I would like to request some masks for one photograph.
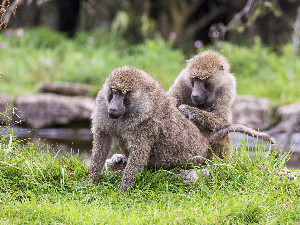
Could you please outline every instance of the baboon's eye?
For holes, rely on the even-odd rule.
[[[124,102],[124,104],[127,108],[130,104],[130,102],[131,92],[127,92],[125,95]]]
[[[191,78],[191,82],[193,88],[194,86],[194,78]]]
[[[110,102],[112,100],[113,96],[113,91],[111,87],[108,94],[108,101]]]
[[[113,97],[113,94],[111,93],[109,93],[108,99],[109,103],[112,99]]]
[[[210,89],[212,87],[211,83],[207,82],[204,83],[204,88],[206,89]]]

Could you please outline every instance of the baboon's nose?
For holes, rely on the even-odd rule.
[[[109,108],[108,113],[109,117],[113,119],[118,119],[123,115],[124,111],[125,110],[121,110],[117,108]]]
[[[118,110],[114,108],[110,108],[109,111],[109,113],[116,113]]]
[[[192,93],[191,97],[193,102],[197,105],[201,105],[205,103],[206,101],[206,96],[204,95],[202,95],[196,92],[197,93]]]

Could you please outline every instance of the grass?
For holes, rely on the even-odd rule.
[[[53,151],[48,145],[26,144],[9,133],[1,138],[0,157],[0,224],[170,224],[250,224],[254,223],[267,224],[296,224],[300,218],[300,180],[291,181],[285,177],[281,183],[274,174],[282,168],[289,157],[288,153],[282,154],[276,157],[277,151],[270,152],[257,146],[255,157],[250,158],[247,153],[247,147],[243,141],[239,150],[234,150],[234,162],[226,163],[214,157],[214,163],[209,165],[210,175],[194,183],[185,184],[182,177],[169,176],[171,172],[162,170],[152,171],[146,169],[139,175],[133,188],[128,195],[117,196],[117,192],[121,181],[121,175],[106,172],[102,175],[98,186],[83,186],[82,183],[89,170],[76,154],[64,155]]]
[[[167,91],[175,78],[184,67],[188,58],[182,51],[173,49],[171,40],[165,41],[158,35],[152,40],[148,39],[144,43],[137,45],[130,45],[118,36],[109,33],[104,29],[100,28],[87,33],[78,33],[75,38],[69,39],[62,34],[42,27],[31,29],[25,29],[23,36],[19,37],[16,30],[10,37],[6,35],[6,28],[0,31],[0,52],[1,56],[0,71],[5,70],[1,85],[0,93],[9,93],[14,97],[27,93],[37,93],[36,85],[40,82],[49,81],[62,81],[86,83],[93,86],[90,95],[95,96],[110,72],[117,67],[128,65],[136,66],[148,72],[158,80]],[[287,75],[290,65],[290,58],[292,50],[291,43],[282,47],[282,54],[278,54],[262,44],[260,40],[256,38],[254,46],[241,46],[225,43],[221,53],[228,58],[232,68],[232,73],[236,76],[238,95],[250,95],[269,98],[277,105],[299,102],[300,69],[300,64],[297,55],[294,66],[294,80],[288,80]],[[204,51],[201,47],[198,52]]]

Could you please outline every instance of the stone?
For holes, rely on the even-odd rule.
[[[79,83],[59,82],[52,82],[54,83],[48,82],[38,83],[37,87],[40,93],[53,93],[70,96],[83,96],[88,94],[91,86]]]
[[[290,119],[291,117],[292,116],[300,112],[300,103],[292,103],[294,104],[284,105],[278,108],[278,113],[280,117],[280,121],[286,121]],[[298,123],[295,127],[294,132],[300,132],[300,121],[298,121]]]
[[[48,93],[49,94],[30,95],[26,95],[16,98],[15,103],[15,107],[17,110],[17,116],[22,120],[26,120],[22,124],[26,127],[37,129],[51,127],[59,127],[68,125],[74,122],[77,123],[84,121],[88,123],[89,119],[94,107],[95,99],[92,98],[79,96],[75,97],[65,96],[56,94]]]
[[[284,105],[278,108],[278,113],[281,119],[281,120],[285,120],[289,119],[291,115],[298,114],[296,113],[300,112],[300,103],[292,103],[294,104]]]
[[[259,129],[260,131],[268,129],[271,125],[272,103],[269,99],[265,98],[252,97],[248,96],[238,96],[234,105],[233,110],[233,122],[238,124],[242,124],[253,129],[257,130]]]

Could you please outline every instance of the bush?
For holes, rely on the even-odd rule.
[[[42,81],[64,81],[85,83],[95,85],[98,91],[111,71],[117,67],[128,65],[136,66],[147,71],[162,83],[163,87],[167,89],[171,84],[174,79],[184,65],[184,58],[183,53],[179,50],[172,50],[171,43],[166,43],[162,38],[158,36],[153,40],[148,40],[143,44],[134,46],[130,46],[125,42],[117,37],[114,38],[102,29],[98,29],[89,33],[78,33],[76,37],[72,40],[66,38],[65,36],[42,27],[30,30],[25,29],[24,36],[20,37],[14,35],[8,37],[3,30],[0,36],[0,41],[3,47],[0,50],[1,57],[0,68],[5,69],[5,75],[0,92],[6,92],[15,96],[24,93],[32,92],[36,93],[36,84]]]
[[[233,45],[229,43],[225,43],[224,47],[221,51],[229,60],[232,69],[231,70],[237,79],[237,90],[239,95],[251,95],[261,97],[267,97],[279,105],[291,103],[299,101],[300,92],[299,94],[300,78],[300,64],[295,59],[294,70],[294,79],[290,81],[287,77],[290,64],[291,48],[291,44],[283,46],[281,56],[272,51],[267,47],[262,45],[261,41],[257,38],[254,45],[250,48],[246,47]]]

